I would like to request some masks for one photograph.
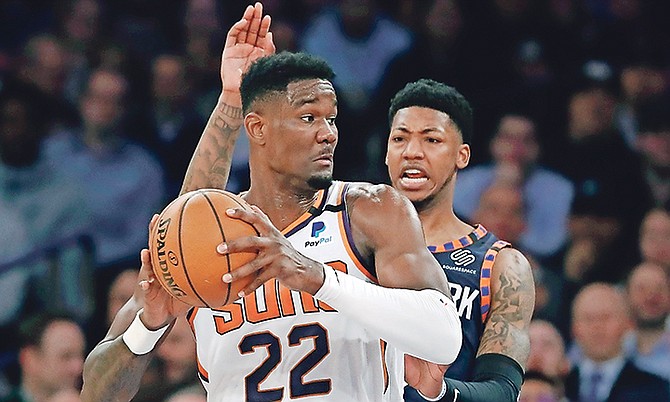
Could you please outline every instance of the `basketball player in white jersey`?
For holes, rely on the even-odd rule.
[[[229,32],[223,58],[224,89],[206,129],[189,171],[184,190],[213,186],[212,174],[198,176],[198,168],[228,170],[231,147],[221,147],[217,140],[244,125],[250,141],[251,188],[243,197],[255,207],[253,212],[234,210],[230,215],[253,224],[261,236],[233,240],[219,247],[220,254],[244,251],[257,251],[258,258],[222,278],[225,283],[253,273],[258,277],[242,292],[242,299],[219,309],[190,309],[187,314],[196,336],[199,372],[210,401],[330,400],[335,401],[401,401],[404,382],[403,354],[408,354],[442,365],[450,364],[459,352],[462,338],[459,319],[449,293],[449,283],[426,247],[418,218],[410,203],[387,185],[332,182],[332,160],[338,134],[335,124],[337,101],[331,81],[333,73],[324,61],[305,55],[286,53],[257,58],[273,52],[268,18],[262,18],[262,8],[257,2]],[[89,355],[85,367],[82,401],[131,400],[153,351],[176,317],[187,309],[171,298],[153,279],[148,251],[143,249],[139,285],[135,295],[118,314],[105,339]],[[423,387],[420,379],[410,384],[432,398],[442,390]],[[433,348],[438,342],[452,347]],[[240,83],[240,75],[253,62]]]

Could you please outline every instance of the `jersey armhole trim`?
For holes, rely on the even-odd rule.
[[[346,195],[349,185],[348,183],[344,183],[340,190],[338,197],[338,204],[345,206],[338,213],[338,220],[341,233],[344,234],[343,239],[343,243],[346,250],[352,260],[360,272],[373,282],[378,284],[378,280],[376,274],[376,270],[373,263],[366,263],[361,253],[357,249],[355,245],[351,231],[351,226],[347,206],[345,200]]]
[[[498,240],[488,249],[484,257],[481,269],[480,278],[481,306],[481,320],[482,324],[485,324],[490,310],[491,296],[491,272],[497,256],[500,250],[510,246],[510,243],[500,240]]]

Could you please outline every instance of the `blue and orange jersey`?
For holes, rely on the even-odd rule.
[[[467,380],[471,377],[475,359],[490,307],[491,295],[491,271],[497,255],[502,248],[508,247],[509,243],[498,240],[496,236],[479,224],[471,233],[464,237],[441,245],[428,247],[442,267],[449,281],[452,295],[461,319],[463,335],[463,344],[456,361],[447,369],[446,377],[461,380]]]

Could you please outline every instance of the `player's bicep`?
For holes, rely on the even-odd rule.
[[[355,231],[354,235],[368,245],[374,257],[376,271],[379,283],[387,287],[417,289],[436,289],[449,296],[448,283],[442,269],[427,248],[420,221],[416,212],[410,202],[396,191],[387,186],[375,186],[371,189],[367,189],[368,193],[356,198],[350,211],[350,217]]]
[[[514,249],[504,249],[499,253],[492,271],[492,289],[491,310],[487,319],[477,355],[488,353],[497,353],[505,355],[513,359],[525,368],[530,351],[528,329],[533,312],[535,295],[533,278],[529,263],[521,253]]]

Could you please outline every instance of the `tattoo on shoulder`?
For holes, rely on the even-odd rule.
[[[493,290],[491,305],[492,309],[485,326],[479,349],[479,354],[490,352],[501,353],[513,358],[524,367],[529,353],[528,328],[534,307],[534,282],[528,264],[518,255],[513,255],[509,262],[505,266],[501,266],[501,271],[497,277],[498,283],[497,289]]]

